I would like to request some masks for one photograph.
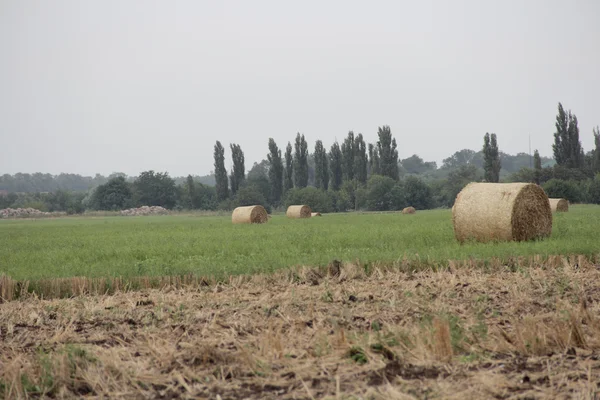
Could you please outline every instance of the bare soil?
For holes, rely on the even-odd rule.
[[[68,299],[43,300],[32,296],[0,304],[0,398],[121,398],[306,399],[320,398],[409,399],[457,398],[462,399],[595,399],[600,397],[600,267],[581,257],[555,257],[531,266],[490,264],[485,267],[462,265],[439,271],[402,272],[387,267],[375,267],[367,274],[359,265],[332,263],[328,269],[301,268],[270,275],[232,277],[227,284],[209,284],[197,287],[152,289],[101,296],[80,296]]]

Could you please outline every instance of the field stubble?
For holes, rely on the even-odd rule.
[[[332,263],[326,268],[300,268],[252,276],[232,276],[228,282],[183,289],[170,287],[104,296],[82,296],[69,299],[42,300],[34,296],[0,305],[0,394],[7,398],[31,396],[51,397],[170,398],[178,397],[271,399],[328,398],[334,399],[477,398],[569,398],[594,399],[600,392],[600,268],[583,257],[551,257],[528,267],[509,266],[497,261],[484,268],[450,264],[449,269],[408,272],[376,265],[367,273],[363,267],[350,263]]]

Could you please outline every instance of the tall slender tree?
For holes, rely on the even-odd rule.
[[[565,112],[561,102],[558,105],[558,113],[556,118],[553,149],[554,157],[558,165],[564,166],[568,168],[582,168],[584,163],[583,149],[579,137],[578,121],[576,116],[569,111]]]
[[[235,195],[240,187],[243,183],[245,179],[245,163],[244,154],[241,148],[238,144],[230,144],[230,148],[232,153],[232,157],[233,165],[230,177],[230,183],[232,195]]]
[[[354,174],[356,179],[359,183],[364,184],[367,182],[368,166],[368,161],[366,148],[366,144],[363,138],[363,135],[359,133],[356,137],[354,147],[355,151],[354,168]]]
[[[306,187],[308,184],[308,150],[307,143],[304,136],[298,133],[296,137],[295,143],[294,162],[294,181],[295,187],[302,188]]]
[[[216,192],[218,201],[223,201],[229,197],[228,182],[227,172],[225,167],[224,160],[224,148],[221,143],[217,141],[214,147],[214,164],[215,170],[214,170],[216,186]]]
[[[391,130],[389,126],[378,127],[378,135],[379,139],[377,143],[377,147],[379,158],[381,175],[390,177],[391,178],[397,180],[399,179],[397,144],[395,138],[392,137]]]
[[[369,158],[369,169],[370,175],[379,175],[380,173],[380,162],[377,147],[370,143],[368,146]]]
[[[330,176],[331,178],[330,188],[335,191],[339,190],[342,184],[343,179],[342,164],[343,164],[342,157],[342,153],[339,145],[336,140],[331,147],[329,155]]]
[[[285,166],[284,189],[284,193],[293,188],[293,163],[292,146],[289,141],[286,148],[285,157],[285,162],[286,166]]]
[[[195,184],[192,175],[188,175],[186,179],[185,191],[186,203],[186,207],[189,209],[195,209],[197,204],[196,203],[196,195]]]
[[[317,188],[327,190],[329,186],[329,175],[328,156],[326,151],[321,140],[317,140],[315,146],[314,154],[315,166],[315,185]]]
[[[594,172],[596,173],[600,173],[600,130],[598,126],[593,129],[595,148],[593,151],[592,167]]]
[[[534,183],[538,184],[539,185],[540,183],[542,167],[541,160],[538,150],[536,149],[534,152]]]
[[[499,182],[499,175],[501,164],[499,156],[499,152],[497,142],[497,138],[495,133],[490,134],[486,133],[484,137],[483,156],[484,154],[484,179],[488,182],[492,182],[496,183]]]
[[[283,178],[284,172],[281,151],[275,143],[274,139],[270,138],[269,141],[269,154],[266,156],[269,163],[269,167],[268,178],[269,176],[271,202],[276,205],[280,204],[283,192]]]
[[[341,146],[342,157],[342,161],[343,181],[350,181],[354,179],[355,148],[355,140],[353,131],[350,131]]]

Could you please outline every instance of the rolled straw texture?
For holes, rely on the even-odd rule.
[[[480,242],[495,241],[524,241],[551,236],[552,226],[552,214],[548,197],[540,186],[529,183],[469,183],[457,196],[452,211],[455,236],[458,241],[475,240]]]
[[[569,203],[566,199],[558,198],[550,198],[549,201],[552,212],[568,212],[569,210]]]
[[[301,218],[310,218],[312,212],[310,207],[306,205],[293,205],[288,207],[286,214],[287,217],[290,218],[296,219]]]
[[[266,211],[262,205],[258,205],[251,206],[239,207],[235,209],[232,214],[232,224],[257,224],[266,223],[268,220],[268,215]]]
[[[411,207],[407,207],[402,210],[402,214],[414,214],[416,213],[416,209],[414,207],[410,206]]]

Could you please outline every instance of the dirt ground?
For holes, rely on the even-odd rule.
[[[300,268],[271,275],[232,278],[227,284],[209,284],[199,287],[147,290],[103,296],[81,296],[68,299],[42,300],[33,296],[0,304],[0,397],[9,398],[128,398],[293,399],[446,399],[539,399],[600,399],[600,267],[580,257],[555,257],[529,265],[489,263],[485,266],[452,265],[446,270],[408,273],[384,267],[373,267],[368,274],[358,265],[333,262],[327,269]]]

